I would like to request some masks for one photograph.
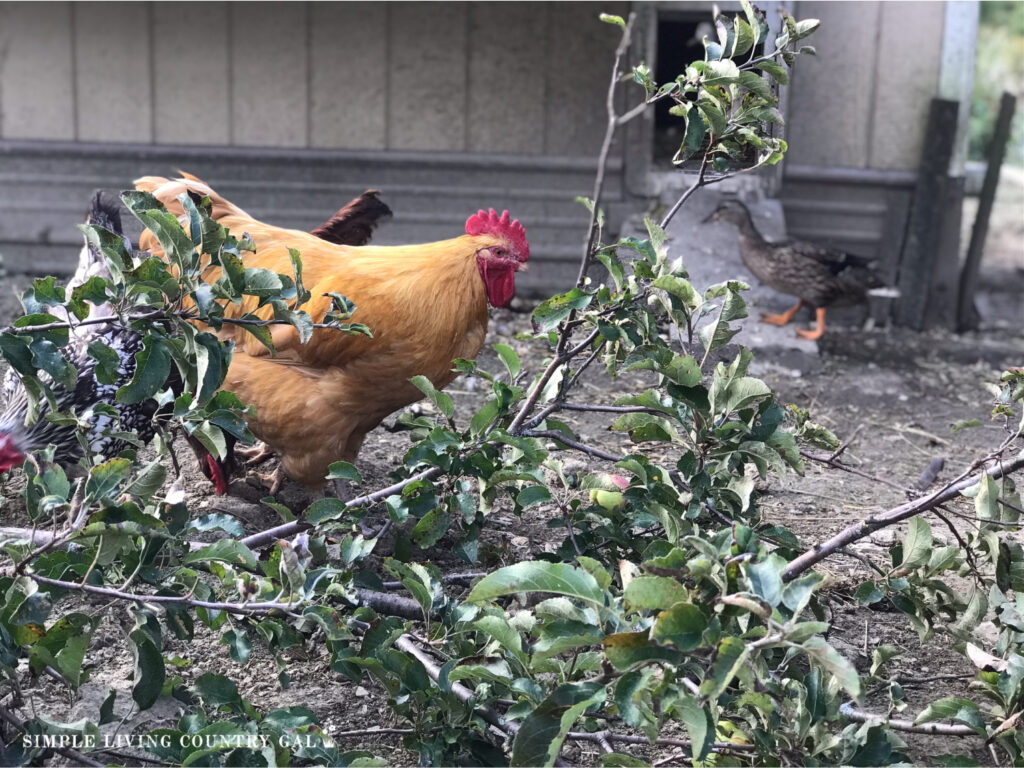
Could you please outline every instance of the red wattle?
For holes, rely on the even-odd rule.
[[[215,488],[216,495],[225,495],[227,492],[227,480],[222,469],[215,459],[211,454],[207,454],[206,459],[207,466],[210,471],[210,478]]]
[[[489,304],[494,307],[507,307],[514,295],[515,271],[509,264],[496,264],[488,259],[478,259],[478,267],[485,285]]]

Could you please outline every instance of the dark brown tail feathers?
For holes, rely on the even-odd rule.
[[[369,241],[376,226],[392,215],[391,209],[379,199],[380,192],[376,190],[368,190],[342,208],[324,224],[312,230],[311,234],[323,240],[336,244],[362,246]]]

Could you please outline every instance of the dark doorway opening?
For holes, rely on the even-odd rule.
[[[684,73],[686,66],[695,60],[703,60],[705,53],[702,39],[705,34],[712,40],[716,39],[711,13],[709,9],[700,12],[659,15],[657,27],[657,56],[654,75],[658,83],[665,83]],[[683,119],[669,114],[669,110],[674,103],[671,99],[665,99],[655,104],[655,135],[653,145],[654,161],[658,163],[670,161],[683,139],[684,123]]]

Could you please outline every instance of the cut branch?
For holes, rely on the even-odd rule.
[[[911,720],[890,719],[877,715],[856,710],[850,702],[840,705],[840,713],[853,722],[883,724],[893,730],[911,733],[964,737],[973,736],[980,736],[977,730],[967,725],[934,723],[916,724]]]
[[[1024,468],[1024,454],[1009,461],[998,461],[996,465],[983,472],[958,480],[927,496],[913,500],[849,526],[837,535],[805,552],[792,561],[783,573],[783,580],[788,582],[838,550],[876,531],[928,511],[958,496],[961,491],[979,482],[984,475],[997,479]]]

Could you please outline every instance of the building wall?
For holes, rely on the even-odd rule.
[[[929,102],[938,92],[945,2],[907,2],[901,0],[890,2],[797,2],[792,9],[797,18],[820,18],[823,24],[807,42],[816,48],[817,55],[799,60],[793,74],[787,116],[787,136],[791,146],[786,161],[796,165],[814,165],[883,170],[910,170],[918,168]]]
[[[0,139],[42,139],[149,144],[261,146],[286,148],[416,150],[583,156],[595,155],[603,135],[603,105],[611,54],[618,40],[618,29],[597,20],[599,12],[623,12],[625,3],[458,3],[454,2],[370,3],[54,3],[0,2]]]

